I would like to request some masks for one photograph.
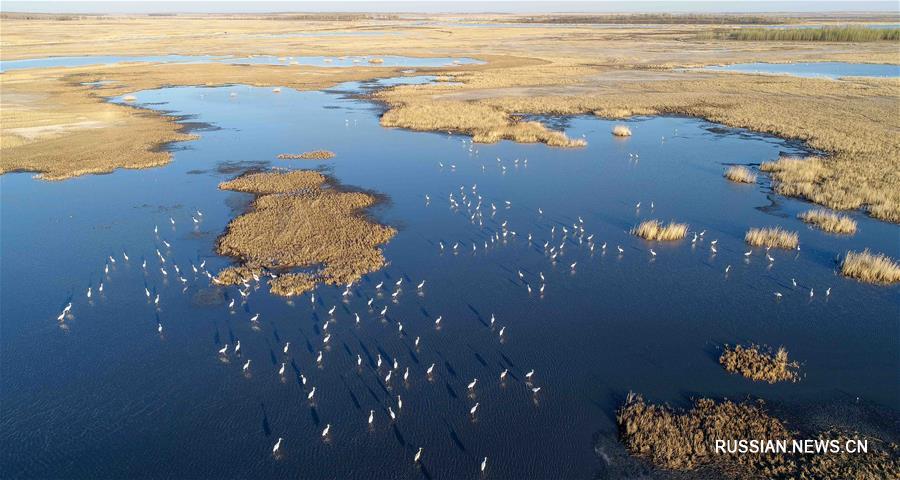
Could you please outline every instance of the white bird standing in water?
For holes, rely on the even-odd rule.
[[[287,355],[289,350],[290,344],[290,342],[286,342],[286,343],[283,349],[283,353],[286,355]]]
[[[422,280],[422,282],[421,283],[417,285],[417,289],[421,290],[424,286],[426,282],[426,280]]]
[[[258,313],[251,317],[250,321],[252,322],[256,322],[261,314]]]
[[[317,363],[321,364],[323,359],[323,352],[320,350],[318,353],[318,355],[316,361]]]
[[[308,400],[312,400],[314,396],[316,391],[316,387],[313,387],[307,396]]]
[[[470,415],[474,416],[480,404],[481,403],[476,402],[476,403],[470,410]]]
[[[414,463],[418,463],[421,457],[423,452],[423,448],[421,447],[420,447],[414,457]]]
[[[358,354],[357,357],[357,366],[361,366],[362,364],[362,359],[361,355]]]
[[[506,329],[505,325],[504,328],[503,326],[499,332],[499,337],[503,337],[503,336],[505,332],[505,327]]]
[[[279,370],[278,373],[281,376],[283,376],[285,372],[286,365],[283,361]]]
[[[374,410],[370,410],[370,414],[368,418],[368,424],[371,425],[373,424],[374,420]]]
[[[500,380],[503,381],[505,380],[508,374],[508,369],[505,369],[500,375]]]
[[[436,320],[435,321],[435,326],[440,326],[441,320],[442,320],[442,316],[438,316]]]
[[[532,370],[529,371],[525,376],[528,382],[530,382],[535,372],[533,368]]]
[[[276,454],[280,451],[283,439],[279,437],[275,445],[274,445],[272,450],[273,454]]]
[[[236,355],[240,354],[241,345],[239,339],[236,343],[234,351]]]
[[[387,309],[388,309],[386,305],[381,311],[380,314],[381,316],[385,316]]]
[[[483,472],[486,470],[488,457],[484,457],[480,467],[480,471]]]
[[[393,421],[394,420],[396,419],[396,415],[395,413],[389,405],[388,409],[389,415]]]
[[[86,294],[87,298],[91,298],[92,294],[92,289],[93,288],[89,287]]]
[[[242,371],[246,372],[248,371],[250,367],[251,361],[249,358],[242,368]]]
[[[336,309],[336,306],[333,306],[328,312],[329,315],[333,315]]]
[[[330,424],[327,424],[324,430],[323,431],[321,436],[324,437],[328,436],[328,435],[330,431]]]
[[[477,379],[476,377],[473,381],[468,384],[467,389],[470,390],[474,390],[475,387],[477,383]]]
[[[426,370],[426,374],[430,376],[432,375],[435,365],[435,363],[432,363],[428,369]]]
[[[227,343],[223,348],[221,348],[218,352],[219,355],[227,355],[227,353],[229,346]]]

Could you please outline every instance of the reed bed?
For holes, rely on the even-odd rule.
[[[617,413],[617,419],[623,443],[632,454],[649,460],[658,467],[675,470],[692,470],[705,465],[740,467],[757,469],[761,463],[771,475],[786,475],[792,471],[788,457],[775,454],[715,454],[715,439],[779,439],[790,440],[792,435],[781,421],[768,415],[763,409],[762,404],[737,403],[729,401],[718,403],[711,399],[698,399],[691,410],[682,411],[663,406],[646,403],[640,395],[629,393],[626,403]]]
[[[745,240],[749,245],[757,247],[762,246],[774,248],[789,249],[794,249],[799,245],[798,233],[781,229],[781,227],[774,227],[772,228],[751,228],[745,235]]]
[[[367,61],[371,64],[380,64],[384,63],[384,59],[380,58],[371,58]]]
[[[707,398],[698,399],[690,410],[677,410],[667,406],[648,403],[639,395],[629,392],[625,404],[617,411],[617,421],[622,441],[632,454],[648,460],[658,467],[671,470],[688,471],[709,467],[719,470],[728,478],[812,479],[819,478],[865,479],[896,478],[900,475],[900,458],[895,454],[899,446],[857,433],[831,428],[811,436],[820,439],[837,439],[842,446],[849,439],[867,439],[869,447],[869,453],[813,455],[774,453],[716,453],[714,440],[760,439],[764,441],[785,440],[790,445],[796,435],[779,419],[766,413],[762,400],[755,403],[718,402]]]
[[[653,241],[672,241],[682,239],[686,236],[688,229],[688,224],[671,222],[667,225],[663,225],[659,220],[648,220],[641,223],[636,227],[632,229],[631,233],[636,236]]]
[[[410,104],[403,103],[395,105],[382,116],[381,125],[388,127],[399,127],[422,131],[455,131],[472,135],[473,141],[481,143],[495,143],[504,139],[525,143],[544,143],[551,146],[564,147],[581,147],[586,145],[585,139],[571,139],[561,132],[551,130],[539,122],[517,120],[501,110],[480,103],[443,101],[417,101]]]
[[[257,195],[250,211],[234,219],[218,242],[217,249],[220,254],[240,258],[244,264],[278,270],[293,268],[319,268],[312,276],[316,281],[331,284],[346,284],[382,267],[385,261],[379,246],[392,238],[397,230],[373,222],[364,216],[363,210],[375,204],[376,198],[368,193],[339,191],[326,186],[326,177],[318,172],[300,170],[285,172],[268,172],[248,174],[220,184],[219,189],[245,192]],[[295,274],[279,282],[276,278],[273,293],[285,294],[308,290],[307,279]]]
[[[802,213],[798,215],[801,220],[818,228],[827,232],[842,234],[855,234],[857,227],[857,222],[848,216],[838,214],[822,209],[814,209]]]
[[[276,157],[279,159],[313,159],[320,160],[329,159],[335,157],[335,155],[333,152],[326,150],[315,150],[313,151],[305,152],[298,154],[280,154]]]
[[[804,28],[769,29],[759,28],[746,28],[727,31],[705,32],[698,35],[702,39],[717,39],[747,41],[773,41],[796,42],[861,42],[894,41],[900,40],[900,28],[884,29],[868,28],[857,26],[845,26],[843,27]]]
[[[754,381],[763,381],[771,384],[783,381],[796,382],[799,378],[799,363],[789,361],[787,350],[781,347],[773,354],[770,349],[766,349],[758,345],[752,345],[745,347],[739,345],[732,347],[726,345],[722,354],[719,359],[719,363],[730,373],[738,373]]]
[[[724,175],[728,180],[738,183],[746,183],[751,184],[756,182],[757,177],[749,168],[742,166],[730,166],[726,171]]]
[[[869,283],[884,284],[889,284],[900,282],[900,264],[891,258],[883,254],[873,254],[867,248],[862,252],[848,251],[841,265],[841,271],[842,275]]]
[[[301,295],[306,292],[314,289],[317,284],[317,279],[315,275],[300,273],[294,273],[290,274],[283,274],[269,281],[270,291],[274,294],[282,296],[292,296]]]
[[[612,133],[614,136],[623,137],[632,136],[632,131],[628,126],[624,125],[617,125],[612,128]]]
[[[215,277],[216,283],[224,285],[238,285],[253,280],[254,275],[260,276],[263,272],[263,269],[258,266],[244,265],[239,266],[234,266],[223,269]]]

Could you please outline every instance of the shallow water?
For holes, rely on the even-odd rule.
[[[249,57],[215,56],[206,55],[165,55],[161,56],[88,56],[54,57],[4,61],[0,62],[0,71],[34,68],[66,67],[133,62],[144,63],[187,63],[192,64],[203,63],[252,64],[281,65],[301,65],[325,67],[375,66],[390,67],[402,66],[419,67],[436,67],[451,66],[455,64],[475,64],[483,62],[468,58],[430,57],[378,56],[380,55],[335,57],[317,56],[289,56],[281,57],[260,55]],[[370,63],[369,59],[381,58],[383,63]]]
[[[703,68],[704,70],[723,71],[731,71],[745,73],[780,74],[804,77],[815,77],[836,78],[856,76],[861,77],[900,77],[900,65],[882,64],[860,64],[841,62],[813,62],[811,63],[789,63],[785,64],[765,63],[750,63],[719,66],[708,66]]]
[[[898,227],[857,215],[859,233],[841,238],[808,228],[795,218],[809,204],[773,195],[763,176],[757,185],[735,185],[721,178],[728,163],[752,164],[803,151],[799,145],[686,117],[639,118],[627,122],[635,135],[623,140],[609,135],[613,122],[587,117],[546,119],[590,144],[581,150],[509,143],[472,146],[464,136],[385,129],[378,125],[379,106],[344,96],[362,85],[349,83],[324,93],[237,86],[216,88],[185,87],[136,92],[137,103],[187,116],[183,121],[211,125],[198,130],[199,140],[172,145],[174,161],[164,167],[42,183],[28,174],[2,175],[0,303],[2,477],[44,478],[203,477],[308,478],[476,478],[482,457],[489,457],[486,478],[586,478],[607,476],[628,461],[616,455],[615,410],[631,389],[652,400],[686,406],[690,396],[755,397],[807,406],[856,397],[894,413],[898,406],[897,316],[900,288],[865,285],[836,275],[836,258],[848,249],[872,248],[898,257]],[[268,295],[263,285],[232,311],[226,306],[238,289],[215,289],[189,266],[203,263],[213,274],[231,262],[214,254],[216,236],[249,204],[249,195],[217,190],[216,184],[250,168],[310,168],[320,164],[346,185],[384,192],[390,199],[371,215],[400,229],[384,250],[389,266],[362,279],[344,303],[341,288],[319,287],[314,307],[308,294],[290,301]],[[790,385],[755,384],[724,372],[716,361],[718,345],[741,342],[783,345],[803,364],[804,380]],[[745,260],[744,231],[772,224],[800,231],[801,252],[775,252],[771,265],[760,249]],[[706,232],[702,240],[653,245],[627,234],[632,225],[649,218],[676,219]],[[485,202],[484,226],[471,223],[466,208],[450,209],[449,194],[461,201],[460,186],[472,200],[474,184]],[[327,148],[338,155],[327,162],[278,160],[275,155]],[[378,355],[400,362],[389,385],[374,364]],[[570,230],[561,260],[552,264],[541,244],[561,245],[564,225]],[[244,356],[221,359],[215,352],[239,339]],[[323,324],[336,304],[330,348],[323,348]],[[74,312],[61,329],[55,318],[69,300]],[[517,236],[491,242],[505,220]],[[531,368],[540,391],[533,396],[523,377]],[[272,458],[271,449],[278,437],[285,437],[282,458]],[[388,420],[387,407],[397,411],[397,394],[404,402],[396,423]],[[168,278],[160,273],[156,248],[167,258]],[[158,309],[144,296],[145,287],[162,298]],[[386,320],[365,305],[374,296],[374,309],[389,306]],[[586,233],[579,239],[570,233],[580,216]],[[404,279],[396,304],[389,295],[398,279]],[[172,262],[187,272],[184,286],[175,276]],[[608,466],[594,450],[598,443],[612,459]],[[421,466],[411,460],[419,446],[425,448]],[[292,342],[289,359],[280,353],[285,341]],[[519,269],[534,290],[530,295],[517,273]],[[540,272],[546,277],[546,291],[539,296]],[[497,378],[505,367],[511,371],[504,385]],[[249,375],[240,370],[246,359],[253,359]],[[368,411],[375,410],[375,426],[367,427]],[[284,379],[276,373],[282,361],[288,364]],[[374,285],[383,281],[391,287],[378,294]],[[317,351],[324,350],[324,364],[316,366]],[[474,395],[465,386],[478,377]],[[260,313],[258,330],[248,319]],[[431,381],[424,370],[436,363]],[[593,255],[586,236],[595,235]],[[305,399],[315,385],[314,403]],[[467,412],[478,401],[476,418]]]

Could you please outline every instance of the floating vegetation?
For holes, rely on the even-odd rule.
[[[794,382],[798,380],[799,363],[788,361],[788,352],[782,346],[773,355],[771,351],[757,345],[752,345],[745,347],[738,345],[732,348],[726,345],[722,354],[719,359],[719,363],[730,373],[738,373],[751,380],[772,383],[783,381],[789,381]]]
[[[361,211],[377,202],[374,196],[366,193],[341,191],[327,184],[326,176],[314,171],[299,171],[250,173],[219,185],[221,189],[257,194],[250,211],[234,219],[218,243],[218,253],[240,258],[245,266],[258,266],[273,270],[317,267],[318,271],[305,277],[299,273],[279,276],[272,284],[272,292],[278,294],[298,294],[311,288],[310,281],[332,284],[346,284],[384,266],[384,258],[378,246],[390,240],[397,231],[393,228],[373,223]]]
[[[374,64],[380,64],[384,63],[384,59],[380,58],[370,58],[368,61],[369,63]]]
[[[814,435],[818,440],[835,441],[843,449],[836,453],[806,455],[779,452],[767,449],[775,442],[784,441],[790,449],[795,438],[782,421],[768,414],[761,400],[755,403],[718,402],[707,398],[697,400],[692,409],[685,411],[648,403],[639,395],[629,393],[625,403],[617,413],[621,439],[631,454],[647,459],[658,467],[673,470],[692,471],[706,466],[720,469],[727,477],[736,478],[812,479],[819,478],[863,479],[892,478],[900,477],[900,457],[897,446],[858,433],[831,429]],[[740,439],[760,441],[761,451],[744,453],[736,451],[715,452],[716,440],[736,441]],[[847,441],[866,440],[869,448],[867,453],[846,453],[843,448]]]
[[[648,220],[643,222],[633,229],[631,233],[647,240],[662,241],[669,241],[682,239],[686,236],[688,229],[688,224],[671,222],[667,225],[663,225],[659,220]]]
[[[772,228],[751,228],[745,235],[745,242],[752,246],[762,246],[774,248],[789,249],[793,249],[797,247],[799,243],[797,232],[792,232],[781,229],[781,227],[774,227]]]
[[[333,158],[335,155],[333,152],[325,150],[316,150],[297,154],[280,154],[276,157],[279,159],[318,159],[320,160]]]
[[[848,251],[841,265],[841,273],[845,276],[857,279],[865,282],[890,284],[900,281],[900,265],[894,260],[883,254],[873,254],[867,248],[862,252],[858,252]]]
[[[740,183],[755,183],[757,176],[749,168],[742,166],[731,166],[726,171],[724,175],[729,181]]]
[[[617,125],[612,128],[612,133],[614,136],[623,137],[631,136],[632,132],[628,126],[622,125]]]
[[[848,216],[838,214],[822,209],[815,209],[801,213],[798,217],[803,221],[827,232],[843,234],[852,234],[856,232],[857,226],[857,222]]]

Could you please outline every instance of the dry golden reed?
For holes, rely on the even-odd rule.
[[[272,270],[300,268],[318,268],[314,279],[330,284],[346,284],[382,267],[385,261],[379,246],[392,238],[397,230],[373,222],[364,216],[363,210],[375,204],[376,198],[366,193],[339,191],[325,185],[326,177],[315,171],[290,171],[247,174],[219,185],[221,189],[245,192],[257,195],[250,211],[234,219],[218,242],[218,253],[240,258],[245,265],[256,265]],[[274,293],[303,290],[305,279],[296,274],[279,282],[276,278]]]
[[[822,209],[814,209],[801,213],[798,217],[803,221],[820,229],[831,233],[846,234],[852,234],[856,232],[857,226],[857,222],[848,216],[838,214]]]
[[[315,275],[303,273],[291,273],[280,275],[269,281],[270,291],[274,294],[282,296],[292,296],[301,295],[306,292],[314,289],[318,281]]]
[[[784,230],[779,227],[772,228],[751,228],[745,235],[745,242],[752,246],[762,246],[774,248],[789,249],[795,249],[799,243],[797,232],[793,232]]]
[[[716,454],[714,443],[716,439],[745,439],[790,440],[792,436],[786,427],[777,419],[768,415],[760,405],[729,402],[716,403],[713,399],[699,399],[689,411],[677,411],[669,407],[646,403],[640,395],[629,393],[625,405],[618,410],[617,415],[622,441],[631,453],[649,460],[658,467],[677,470],[690,470],[706,465],[741,467],[767,471],[771,475],[785,475],[792,470],[783,455],[773,454]]]
[[[243,265],[238,266],[234,266],[223,269],[214,277],[215,283],[223,285],[239,285],[254,280],[254,275],[259,276],[263,273],[263,269],[257,266]]]
[[[799,378],[798,374],[799,366],[798,362],[789,362],[788,353],[782,346],[774,354],[769,350],[757,345],[752,345],[745,347],[739,345],[732,347],[726,345],[722,354],[719,359],[719,363],[730,373],[738,373],[751,380],[772,383],[783,381],[795,382]]]
[[[726,171],[724,175],[730,181],[738,183],[755,183],[757,176],[749,169],[743,166],[730,166]]]
[[[671,222],[667,225],[663,225],[659,220],[648,220],[643,222],[633,229],[631,233],[647,240],[660,241],[669,241],[682,239],[686,236],[688,229],[688,224]]]
[[[900,265],[894,260],[883,254],[873,254],[867,248],[862,252],[858,252],[848,251],[841,265],[841,273],[845,276],[870,283],[890,284],[900,282]]]
[[[612,128],[612,133],[614,136],[623,137],[632,136],[632,131],[628,126],[624,125],[617,125]]]
[[[297,154],[280,154],[276,157],[279,159],[315,159],[320,160],[329,159],[335,157],[335,155],[333,152],[326,150],[316,150]]]
[[[897,445],[853,432],[834,429],[819,432],[816,439],[836,439],[844,446],[849,439],[867,439],[869,448],[868,453],[811,455],[760,452],[741,453],[715,452],[715,440],[760,439],[764,441],[786,441],[790,445],[795,436],[782,421],[766,413],[762,400],[755,404],[726,401],[719,402],[706,398],[697,400],[690,410],[685,411],[648,403],[639,395],[629,393],[625,403],[616,414],[622,441],[632,454],[647,459],[657,467],[670,470],[691,471],[707,466],[720,470],[725,478],[752,479],[767,478],[780,480],[834,478],[863,480],[900,477],[900,458]]]

